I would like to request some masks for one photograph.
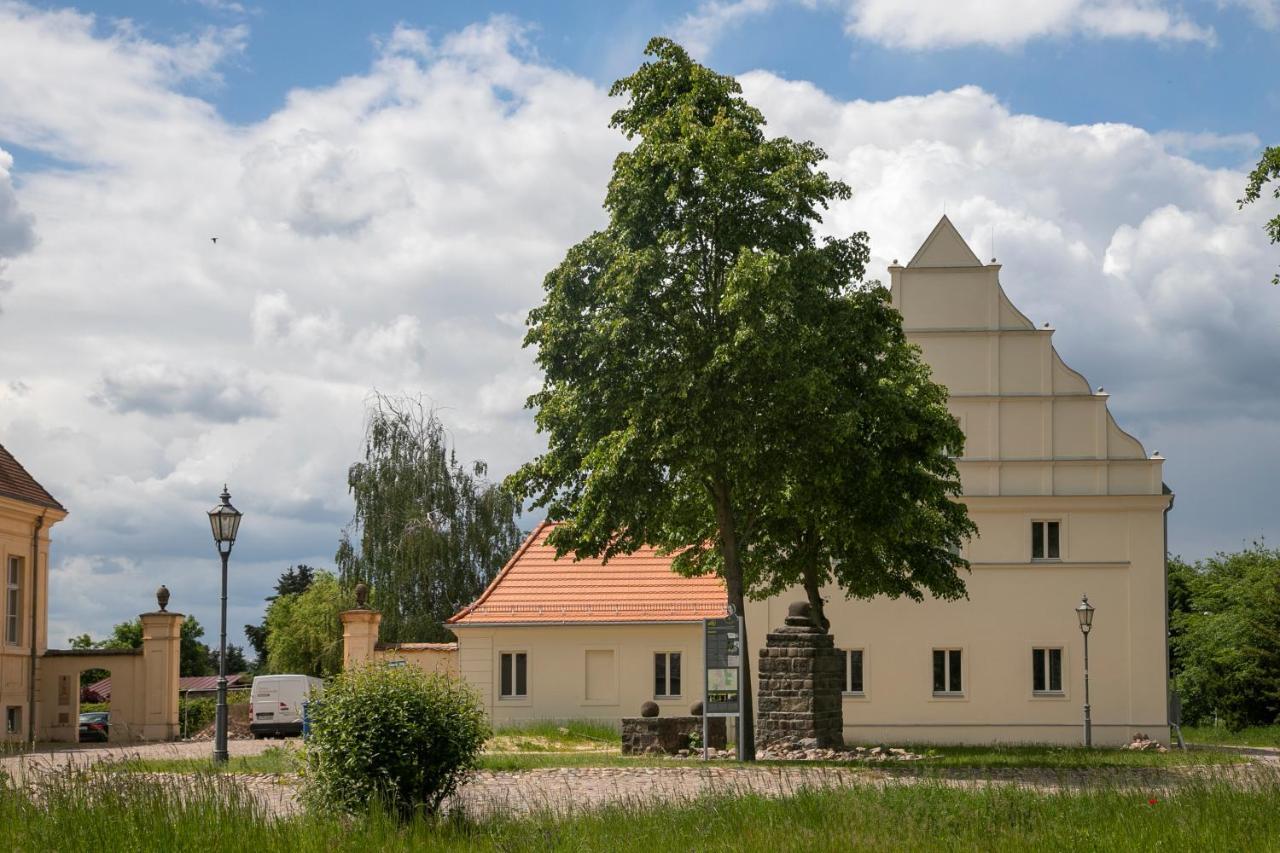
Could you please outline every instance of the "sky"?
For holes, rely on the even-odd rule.
[[[524,314],[541,300],[541,277],[605,219],[601,205],[613,158],[627,143],[608,127],[610,82],[638,66],[649,37],[668,34],[717,70],[735,75],[774,133],[816,141],[855,195],[828,212],[824,233],[870,232],[873,278],[893,259],[909,259],[944,210],[983,258],[998,256],[1007,293],[1035,323],[1052,322],[1063,359],[1106,391],[1119,424],[1166,458],[1165,478],[1178,496],[1170,521],[1171,551],[1195,559],[1280,535],[1272,484],[1280,479],[1280,289],[1269,284],[1280,260],[1261,228],[1276,206],[1237,207],[1247,172],[1265,144],[1280,144],[1280,0],[1170,3],[1162,0],[724,0],[720,2],[560,3],[102,2],[73,7],[0,1],[0,440],[72,513],[51,532],[50,645],[87,630],[96,636],[153,605],[153,589],[166,583],[175,610],[196,616],[215,643],[220,573],[205,514],[226,482],[245,517],[231,561],[230,642],[240,644],[279,574],[296,562],[330,568],[340,531],[353,514],[345,470],[361,454],[365,404],[372,390],[421,396],[438,409],[464,459],[483,458],[500,478],[542,448],[523,401],[541,379],[522,342]]]

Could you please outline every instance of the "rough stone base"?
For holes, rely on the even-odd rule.
[[[792,605],[784,627],[768,634],[765,648],[759,652],[757,738],[762,747],[771,744],[799,744],[806,747],[838,748],[843,746],[843,727],[840,678],[841,664],[832,636],[815,627],[809,614],[808,604],[799,602]]]
[[[680,750],[691,748],[690,742],[695,733],[701,737],[703,721],[701,716],[682,716],[678,717],[640,717],[622,718],[622,754],[633,755],[659,753],[674,754]],[[708,718],[708,747],[724,749],[727,743],[727,730],[726,719],[722,717]]]

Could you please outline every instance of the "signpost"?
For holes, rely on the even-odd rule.
[[[707,759],[710,717],[737,717],[740,729],[743,699],[742,668],[742,619],[730,606],[729,614],[723,618],[704,620],[704,691],[703,714],[703,759]],[[742,760],[742,739],[739,731],[737,739],[738,759]]]

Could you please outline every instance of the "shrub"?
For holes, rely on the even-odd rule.
[[[416,811],[435,813],[441,804],[476,768],[480,749],[492,733],[476,692],[460,681],[409,666],[394,668],[375,665],[344,671],[327,684],[323,698],[309,706],[310,735],[306,748],[307,769],[303,797],[312,808],[360,812],[379,800],[388,809],[406,818]]]

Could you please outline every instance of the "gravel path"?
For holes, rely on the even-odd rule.
[[[44,748],[34,753],[13,755],[0,754],[0,769],[19,782],[30,774],[62,770],[69,767],[80,768],[102,761],[119,761],[136,758],[156,759],[204,758],[212,755],[213,744],[207,741],[192,741],[112,746],[108,744],[70,744]],[[228,752],[232,757],[257,755],[273,747],[298,745],[301,741],[296,740],[232,740],[228,742]]]

